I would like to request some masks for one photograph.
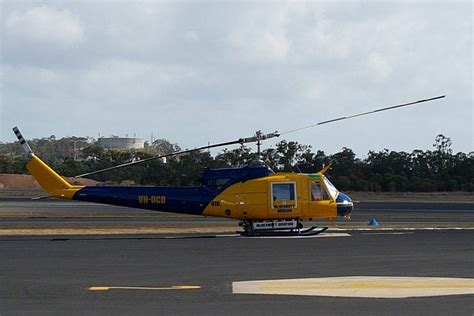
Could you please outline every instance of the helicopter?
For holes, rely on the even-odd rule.
[[[26,167],[39,184],[51,197],[137,208],[156,211],[226,218],[237,220],[244,231],[237,232],[244,236],[288,235],[309,236],[318,234],[329,228],[312,226],[304,229],[303,222],[317,220],[333,221],[338,217],[349,218],[354,207],[354,201],[346,194],[338,190],[325,175],[332,165],[327,165],[320,171],[313,173],[275,172],[261,161],[240,167],[216,169],[206,169],[202,176],[201,185],[182,187],[118,186],[80,186],[71,184],[35,155],[17,127],[13,130],[29,160]],[[258,130],[254,136],[171,153],[134,161],[75,176],[79,178],[119,168],[127,167],[152,160],[171,157],[218,147],[256,143],[259,156],[262,142],[289,133],[322,125],[444,98],[444,95],[378,109],[349,116],[345,116],[282,132],[263,133]]]

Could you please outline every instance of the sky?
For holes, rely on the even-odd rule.
[[[0,141],[11,142],[15,138],[10,128],[18,126],[26,138],[77,136],[128,136],[164,138],[187,149],[252,136],[258,129],[266,133],[289,130],[321,121],[430,97],[446,95],[445,99],[299,131],[265,143],[263,148],[270,147],[282,139],[299,142],[330,154],[348,146],[361,158],[370,150],[391,150],[411,152],[415,149],[431,150],[436,135],[441,134],[451,138],[453,151],[473,152],[473,8],[471,2],[433,1],[336,1],[328,2],[308,1],[168,1],[2,1],[1,6],[1,34]]]

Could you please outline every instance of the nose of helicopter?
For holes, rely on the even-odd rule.
[[[337,208],[337,212],[339,216],[349,216],[353,209],[353,204],[352,200],[349,196],[344,193],[340,192],[337,197],[336,200]]]

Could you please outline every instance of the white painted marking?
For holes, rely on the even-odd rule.
[[[400,227],[388,227],[366,228],[349,228],[351,227],[343,228],[339,228],[333,227],[328,229],[328,231],[420,231],[424,230],[433,231],[458,230],[474,230],[474,227],[404,227],[406,228]]]
[[[222,238],[229,237],[233,237],[253,239],[289,239],[312,238],[320,238],[343,237],[348,237],[352,236],[348,233],[337,232],[339,233],[321,233],[317,235],[307,236],[261,236],[253,237],[243,236],[239,234],[225,234],[207,235],[179,236],[166,236],[162,238],[167,239],[187,239],[195,237],[196,238],[211,237]]]
[[[315,238],[323,238],[344,237],[348,237],[352,236],[348,233],[320,233],[320,234],[308,236],[265,236],[251,237],[241,236],[242,238],[259,239],[294,239]]]
[[[269,280],[234,282],[232,284],[234,294],[259,294],[292,295],[326,296],[339,297],[382,298],[399,298],[456,295],[474,294],[474,279],[470,278],[414,277],[391,277],[369,276],[353,276],[349,277],[338,277],[295,279]]]

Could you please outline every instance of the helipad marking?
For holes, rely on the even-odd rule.
[[[202,286],[186,285],[179,285],[181,286],[160,287],[142,287],[120,286],[94,286],[87,288],[91,291],[98,291],[119,290],[183,290],[200,289],[201,287]]]
[[[232,284],[234,294],[260,294],[293,295],[327,296],[338,297],[381,298],[400,298],[453,295],[474,294],[474,279],[470,278],[415,277],[391,277],[369,276],[353,276],[349,277],[337,277],[317,278],[270,280],[234,282]]]

